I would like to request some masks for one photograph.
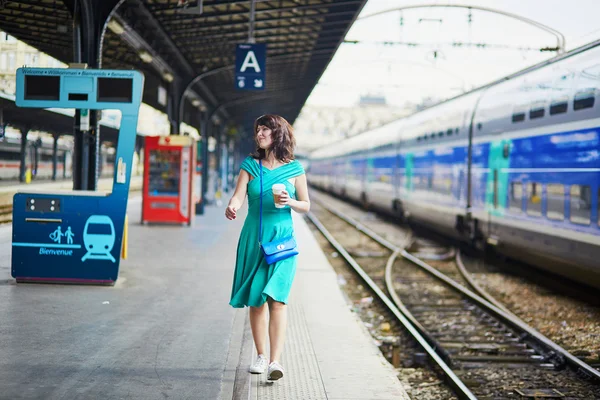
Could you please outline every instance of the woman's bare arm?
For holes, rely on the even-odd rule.
[[[236,218],[237,212],[244,202],[246,195],[248,182],[250,181],[250,176],[248,172],[242,169],[239,174],[235,190],[229,202],[228,206],[226,210],[225,215],[227,219],[232,220]]]

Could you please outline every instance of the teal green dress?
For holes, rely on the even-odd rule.
[[[237,250],[237,257],[231,295],[230,305],[236,308],[247,306],[259,307],[265,303],[268,297],[279,302],[287,303],[291,287],[295,274],[297,261],[295,256],[271,265],[267,264],[258,243],[259,239],[260,182],[259,175],[260,168],[258,162],[251,157],[247,157],[242,163],[241,168],[249,173],[254,179],[249,181],[247,189],[249,210],[240,235]],[[274,183],[284,183],[291,198],[295,198],[295,187],[287,180],[306,173],[298,161],[294,160],[271,171],[263,166],[263,189],[262,238],[263,242],[268,242],[288,236],[294,233],[290,206],[279,208],[275,207],[271,188]]]

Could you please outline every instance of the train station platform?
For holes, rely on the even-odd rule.
[[[288,331],[282,361],[285,377],[274,383],[265,383],[266,375],[251,375],[246,371],[255,354],[246,309],[233,309],[228,305],[238,236],[245,216],[243,212],[235,222],[224,219],[224,207],[210,206],[191,228],[178,226],[140,225],[141,199],[133,196],[127,210],[130,219],[128,259],[122,262],[118,281],[114,287],[25,284],[16,284],[10,277],[10,225],[0,228],[0,399],[245,399],[327,399],[332,400],[409,399],[393,369],[383,357],[358,319],[350,310],[338,287],[335,274],[303,219],[296,215],[295,223],[300,252],[297,274],[290,299]]]
[[[29,184],[13,181],[0,181],[0,198],[4,195],[11,195],[19,191],[33,190],[37,191],[56,190],[62,191],[65,190],[71,190],[73,186],[73,181],[71,177],[67,179],[58,179],[54,181],[48,179],[37,180],[33,181]],[[103,191],[111,190],[113,179],[112,177],[103,177],[99,179],[97,184],[98,190]],[[141,190],[143,182],[142,175],[136,175],[131,177],[131,183],[130,181],[131,190]]]

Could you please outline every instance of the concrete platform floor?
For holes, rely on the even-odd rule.
[[[231,344],[232,337],[243,329],[244,311],[232,309],[228,304],[235,255],[231,250],[231,240],[236,240],[240,227],[236,224],[224,224],[221,210],[212,210],[192,229],[175,226],[144,227],[139,225],[140,197],[129,204],[130,226],[129,258],[121,264],[120,277],[114,287],[25,284],[16,285],[10,278],[10,230],[4,227],[0,232],[0,299],[0,399],[206,399],[231,398],[237,362],[230,357],[239,357],[240,342]]]
[[[0,399],[220,399],[333,400],[408,399],[404,389],[356,316],[351,313],[336,283],[336,276],[304,220],[295,215],[296,233],[300,250],[298,269],[290,300],[288,333],[282,362],[287,370],[283,380],[267,385],[264,375],[257,376],[246,373],[254,351],[246,309],[233,309],[228,305],[238,236],[246,213],[244,209],[237,221],[229,222],[224,219],[224,207],[210,206],[192,228],[177,226],[140,226],[141,202],[139,196],[132,196],[129,205],[129,258],[122,262],[118,281],[114,287],[25,284],[16,285],[10,275],[10,227],[0,227]]]

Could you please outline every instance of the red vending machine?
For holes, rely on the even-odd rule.
[[[196,148],[194,139],[188,136],[172,136],[146,137],[145,145],[143,198],[142,213],[142,223],[156,222],[167,223],[178,223],[190,225],[195,214],[194,183],[193,177],[195,172]]]

